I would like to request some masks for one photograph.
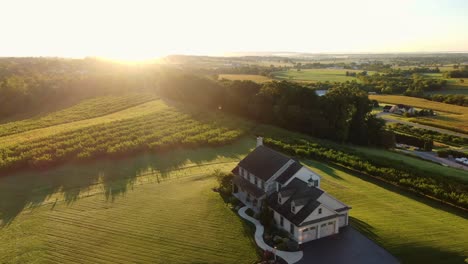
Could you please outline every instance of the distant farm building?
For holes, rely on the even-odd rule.
[[[389,111],[391,113],[398,114],[402,114],[400,115],[407,113],[412,115],[415,114],[415,109],[411,106],[406,105],[402,104],[399,104],[392,106]]]

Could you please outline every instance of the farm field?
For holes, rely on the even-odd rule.
[[[0,137],[0,147],[21,143],[27,141],[45,137],[92,126],[99,124],[103,124],[119,120],[131,119],[132,118],[139,117],[159,111],[168,107],[162,100],[154,100],[149,102],[122,110],[117,112],[102,116],[93,118],[46,127]]]
[[[350,81],[354,80],[360,82],[356,77],[347,76],[345,75],[346,71],[351,72],[363,72],[358,70],[334,69],[306,69],[299,71],[293,69],[293,70],[274,72],[274,79],[282,80],[286,80],[306,82],[327,82],[325,81],[334,82],[343,82]]]
[[[246,74],[220,74],[219,76],[219,80],[225,79],[230,80],[247,80],[256,82],[261,83],[271,81],[273,80],[265,76],[260,75]]]
[[[180,146],[186,146],[193,147],[226,144],[239,138],[244,132],[245,127],[240,120],[228,116],[193,112],[189,113],[167,106],[152,114],[93,126],[30,141],[25,144],[17,144],[0,149],[0,169],[7,170],[29,167],[38,168],[45,168],[69,160],[89,160],[96,157],[126,155],[130,153],[146,151],[161,151]]]
[[[115,194],[107,188],[113,185],[122,187],[121,183],[113,181],[101,183],[102,190],[89,196],[73,200],[56,200],[21,211],[11,223],[0,227],[0,263],[7,263],[130,263],[251,263],[257,259],[257,253],[250,236],[248,227],[224,203],[220,196],[211,190],[217,183],[215,178],[204,176],[220,166],[207,164],[193,169],[181,178],[177,168],[171,171],[171,179],[158,183],[156,175],[138,177],[139,184],[131,184]],[[74,174],[73,176],[62,174],[73,185],[82,175]],[[114,162],[113,166],[122,163],[131,167],[128,161]],[[78,171],[88,171],[86,167],[80,167]],[[76,168],[70,167],[61,171],[66,172]],[[17,203],[14,198],[7,203]],[[128,169],[124,174],[132,175]],[[200,153],[194,152],[194,159]],[[102,173],[98,170],[89,173]],[[229,169],[236,163],[230,163]],[[18,195],[11,192],[12,197]],[[215,158],[209,161],[217,162]],[[42,187],[37,185],[38,190]]]
[[[453,130],[460,132],[468,133],[468,107],[461,106],[431,101],[425,99],[405,96],[393,95],[369,95],[369,98],[383,103],[396,104],[407,104],[418,108],[431,109],[437,112],[438,115],[433,117],[420,117],[407,119],[409,121],[442,128]]]
[[[371,239],[381,245],[394,255],[403,263],[462,263],[468,256],[468,230],[466,224],[468,214],[453,212],[435,203],[430,203],[400,192],[395,188],[382,185],[352,175],[340,169],[309,160],[304,162],[314,171],[323,176],[321,185],[324,190],[352,207],[350,214],[351,225]]]
[[[156,99],[156,96],[151,94],[131,94],[123,96],[106,96],[89,99],[81,102],[73,106],[60,111],[54,112],[41,117],[27,119],[19,121],[0,124],[0,137],[3,136],[24,132],[30,130],[66,123],[93,118],[110,114],[116,112]]]

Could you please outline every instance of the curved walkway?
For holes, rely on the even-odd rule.
[[[266,244],[263,239],[264,228],[262,224],[257,220],[255,218],[251,217],[246,214],[247,206],[243,206],[245,207],[240,208],[238,212],[241,217],[252,223],[256,226],[255,235],[254,235],[256,243],[260,248],[264,250],[268,250],[273,252],[273,248]],[[276,255],[281,257],[283,259],[289,264],[295,263],[299,261],[303,256],[303,251],[289,252],[277,250],[276,251]]]

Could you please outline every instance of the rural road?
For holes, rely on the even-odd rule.
[[[412,151],[411,151],[407,150],[398,150],[412,155],[420,156],[419,157],[424,159],[429,160],[436,162],[440,164],[444,164],[450,167],[456,168],[468,171],[468,166],[463,165],[449,159],[439,157],[433,152]]]
[[[434,127],[406,121],[401,120],[392,118],[390,113],[386,113],[382,112],[375,115],[385,120],[386,122],[391,123],[398,123],[407,125],[423,129],[435,131],[437,132],[455,136],[466,138],[468,138],[468,134],[459,133],[452,131],[444,129]]]

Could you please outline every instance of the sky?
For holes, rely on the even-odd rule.
[[[0,56],[34,56],[77,57],[96,56],[124,60],[145,60],[173,54],[212,55],[221,55],[232,52],[293,52],[326,53],[427,52],[468,51],[468,0],[341,0],[285,0],[281,1],[247,0],[171,0],[165,1],[121,0],[0,0]]]

